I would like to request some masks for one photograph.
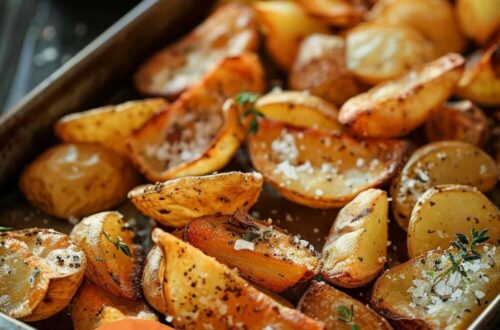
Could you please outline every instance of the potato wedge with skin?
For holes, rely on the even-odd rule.
[[[346,40],[346,61],[348,70],[352,72],[360,80],[370,85],[374,85],[388,80],[397,78],[412,68],[427,62],[435,57],[435,51],[433,45],[418,32],[411,28],[404,25],[381,22],[372,22],[359,25],[347,33]]]
[[[253,287],[226,266],[220,263],[191,245],[157,228],[153,232],[153,241],[160,246],[165,256],[163,285],[163,289],[168,312],[173,318],[173,327],[187,329],[204,329],[210,325],[215,329],[222,329],[245,326],[249,329],[261,329],[267,326],[286,329],[323,329],[323,324],[313,320],[294,309],[282,306]]]
[[[343,287],[359,287],[368,283],[376,277],[378,273],[382,270],[386,260],[388,235],[388,201],[386,192],[378,189],[369,189],[359,194],[348,204],[341,209],[331,229],[323,248],[321,260],[321,274],[326,280]]]
[[[94,330],[106,324],[125,319],[140,319],[145,320],[158,321],[157,315],[141,301],[135,301],[117,297],[110,294],[86,280],[73,300],[70,313],[73,323],[74,330]]]
[[[312,34],[304,39],[300,45],[299,51],[289,76],[289,85],[291,89],[298,90],[306,90],[312,94],[322,98],[338,106],[344,103],[347,99],[360,93],[365,90],[364,85],[358,81],[351,72],[347,70],[345,54],[345,42],[343,38],[337,36],[322,34]]]
[[[139,183],[140,177],[125,157],[111,150],[98,145],[82,144],[60,144],[46,150],[25,169],[20,178],[19,185],[22,192],[31,203],[45,212],[58,218],[82,217],[111,207],[123,201],[128,191]]]
[[[185,227],[184,240],[231,268],[236,267],[241,275],[263,287],[276,292],[281,292],[293,286],[299,282],[305,281],[318,274],[319,264],[318,254],[307,241],[302,241],[298,237],[287,234],[281,230],[258,221],[244,212],[238,211],[231,215],[216,215],[199,218],[192,221]]]
[[[379,277],[373,289],[371,300],[372,307],[386,317],[401,329],[467,329],[470,324],[486,307],[488,302],[492,302],[500,289],[500,250],[493,246],[485,244],[474,248],[481,256],[481,260],[463,261],[457,250],[433,251],[412,259],[385,272]],[[453,266],[449,256],[450,254],[454,257],[455,261],[460,263],[468,279],[452,268]]]
[[[231,3],[220,7],[201,24],[185,37],[178,42],[165,48],[154,55],[139,68],[134,77],[136,88],[142,93],[148,95],[161,95],[173,100],[183,92],[196,84],[207,74],[214,69],[219,61],[225,58],[239,55],[247,51],[255,51],[258,47],[258,31],[252,10],[244,4]]]
[[[287,91],[267,94],[258,99],[254,106],[256,110],[262,112],[266,118],[273,120],[281,121],[293,126],[311,128],[325,129],[340,132],[344,128],[337,122],[338,112],[337,108],[318,97],[303,92]]]
[[[355,1],[343,0],[294,0],[304,7],[309,14],[325,22],[330,25],[344,27],[356,24],[361,20],[366,9],[358,3],[357,5],[353,3]]]
[[[393,214],[399,225],[405,230],[407,229],[413,207],[422,194],[432,187],[444,184],[460,184],[472,186],[483,192],[489,191],[496,185],[499,173],[494,160],[482,150],[470,144],[456,141],[444,141],[427,144],[414,152],[397,177],[393,181],[391,186],[392,208]]]
[[[129,192],[129,198],[140,211],[146,215],[165,225],[176,227],[181,227],[185,225],[191,220],[198,217],[219,213],[226,214],[231,214],[238,209],[248,210],[257,200],[262,189],[263,181],[262,175],[256,172],[251,173],[229,172],[197,177],[186,177],[163,182],[159,182],[154,185],[141,186]]]
[[[263,70],[258,58],[255,54],[247,54],[237,57],[227,58],[220,62],[214,70],[207,74],[203,80],[184,94],[175,102],[154,117],[128,139],[128,144],[130,151],[130,157],[147,178],[153,181],[160,181],[190,175],[202,175],[214,172],[225,166],[230,160],[239,147],[245,136],[245,132],[240,119],[239,108],[232,101],[224,102],[241,91],[262,92],[264,87]]]
[[[470,100],[476,103],[487,106],[500,106],[500,41],[484,51],[480,51],[473,53],[467,61],[467,65],[464,73],[458,84],[457,94],[462,97]]]
[[[168,314],[165,299],[163,293],[162,279],[164,278],[164,257],[163,252],[159,246],[154,245],[148,254],[144,266],[142,280],[142,286],[144,298],[154,309],[163,314]]]
[[[500,241],[500,211],[487,197],[475,188],[462,185],[440,185],[427,190],[419,199],[412,211],[408,228],[408,235],[407,244],[409,257],[411,258],[439,248],[446,249],[455,238],[455,233],[469,233],[472,227],[479,231],[488,229],[489,243],[494,244]]]
[[[359,329],[372,330],[392,330],[391,325],[382,317],[360,302],[346,294],[323,282],[313,281],[310,286],[299,301],[298,308],[300,311],[316,320],[324,322],[326,330],[352,330],[354,325],[358,325]],[[352,321],[346,322],[345,315],[339,311],[345,309],[350,311],[352,307]]]
[[[77,248],[67,235],[62,234],[51,229],[43,229],[34,228],[0,233],[0,312],[27,322],[45,319],[59,312],[67,306],[76,292],[83,278],[87,261],[84,252]]]
[[[480,146],[486,142],[489,136],[489,125],[487,117],[482,110],[469,101],[459,101],[446,103],[433,110],[431,115],[425,124],[425,131],[427,139],[430,142],[449,140],[453,140],[465,142]]]
[[[143,100],[131,101],[116,105],[111,105],[76,113],[69,114],[59,119],[55,126],[55,132],[59,139],[65,142],[82,143],[95,143],[100,144],[123,154],[126,154],[126,148],[125,139],[131,135],[133,131],[139,128],[157,112],[168,104],[163,98],[152,98]]]
[[[260,121],[258,133],[249,137],[248,145],[251,162],[256,169],[264,175],[265,180],[278,190],[284,197],[294,202],[304,205],[317,208],[331,208],[345,205],[360,192],[375,186],[381,185],[389,180],[394,175],[401,164],[407,148],[406,142],[395,140],[358,140],[346,134],[342,134],[321,130],[295,128],[282,123],[264,119]]]
[[[469,38],[473,39],[476,43],[481,45],[486,43],[498,30],[500,26],[500,4],[495,0],[457,0],[455,5],[456,13],[461,29]]]
[[[142,250],[133,231],[125,222],[122,215],[118,212],[101,212],[85,218],[73,228],[70,236],[85,253],[88,261],[87,268],[85,273],[88,279],[96,285],[119,297],[135,300],[139,299],[141,295],[140,285],[142,258]]]
[[[295,60],[301,41],[307,36],[314,33],[328,33],[329,29],[324,23],[311,17],[307,13],[300,5],[290,1],[260,1],[252,4],[262,31],[265,36],[265,44],[267,51],[279,67],[286,72],[290,70]]]
[[[366,92],[349,99],[341,108],[339,115],[339,121],[350,128],[358,135],[368,137],[395,137],[402,136],[412,131],[425,121],[431,114],[432,109],[446,101],[453,91],[462,73],[465,61],[461,55],[451,53],[408,72],[399,78],[380,84]]]

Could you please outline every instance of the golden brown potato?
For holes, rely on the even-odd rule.
[[[85,273],[88,279],[98,286],[114,295],[125,298],[135,300],[139,299],[141,295],[140,288],[140,277],[142,261],[142,250],[132,229],[125,222],[122,215],[118,212],[102,212],[85,218],[74,227],[70,235],[72,239],[86,254],[88,261],[88,265]]]
[[[399,329],[448,329],[465,330],[469,325],[495,297],[500,289],[500,250],[493,246],[485,244],[472,248],[481,258],[467,261],[456,249],[444,251],[432,251],[419,257],[412,259],[385,272],[378,279],[373,289],[371,300],[371,305],[384,316],[393,320]],[[460,270],[455,267],[454,262],[460,266]]]
[[[412,211],[408,228],[408,235],[407,244],[409,257],[411,258],[439,248],[446,249],[454,238],[456,233],[469,233],[471,227],[480,230],[488,229],[489,243],[494,244],[500,241],[500,210],[488,198],[475,188],[463,185],[439,185],[428,190],[421,196]]]
[[[430,117],[425,124],[425,131],[427,140],[431,142],[449,140],[453,140],[465,142],[480,146],[484,144],[487,140],[489,135],[489,125],[487,117],[482,110],[469,101],[459,101],[446,103],[434,109]]]
[[[299,282],[307,280],[318,274],[319,264],[318,254],[308,242],[297,237],[285,233],[279,229],[256,220],[244,212],[238,211],[231,215],[217,215],[204,217],[193,220],[186,227],[184,233],[184,240],[231,268],[236,267],[242,276],[266,288],[276,292],[281,292],[293,286]]]
[[[407,147],[406,142],[395,140],[358,140],[348,135],[322,130],[296,128],[277,122],[264,119],[260,121],[260,128],[257,134],[250,136],[248,143],[250,158],[254,167],[264,175],[265,180],[273,186],[286,198],[294,202],[308,206],[319,208],[329,208],[343,206],[363,190],[386,183],[393,176],[403,160]]]
[[[455,5],[456,7],[456,14],[462,31],[470,38],[479,44],[485,44],[498,30],[500,26],[500,5],[497,0],[457,0]]]
[[[178,42],[165,48],[154,55],[145,63],[141,67],[134,76],[136,88],[142,93],[149,95],[161,95],[171,99],[175,98],[187,89],[193,86],[215,67],[218,62],[227,57],[240,55],[246,51],[255,51],[258,46],[258,33],[252,10],[243,4],[231,3],[219,8],[201,24],[185,37]]]
[[[330,102],[338,106],[342,104],[351,97],[360,93],[365,89],[362,83],[358,82],[350,71],[346,69],[345,48],[345,42],[343,38],[337,36],[321,34],[312,34],[304,39],[300,45],[299,51],[289,76],[289,85],[291,89],[298,90],[305,90]]]
[[[111,150],[98,145],[82,144],[59,144],[45,151],[25,169],[20,179],[19,185],[22,192],[31,203],[45,212],[56,217],[64,218],[85,216],[111,207],[123,201],[128,191],[139,183],[139,177],[126,158]]]
[[[394,79],[403,74],[413,67],[420,65],[434,58],[435,51],[433,45],[418,32],[411,28],[401,24],[397,24],[382,22],[372,22],[358,25],[357,27],[349,31],[346,37],[346,58],[347,68],[358,78],[367,84],[374,85],[387,80]]]
[[[129,193],[129,198],[140,211],[146,215],[165,225],[175,227],[181,227],[185,225],[191,220],[198,217],[219,213],[226,214],[231,214],[238,209],[249,210],[257,200],[262,189],[263,181],[262,175],[258,173],[229,172],[198,177],[186,177],[163,182],[159,182],[154,185],[141,186],[136,188]]]
[[[372,330],[392,330],[390,324],[382,317],[360,302],[346,294],[323,282],[313,281],[299,302],[298,309],[305,314],[317,320],[325,323],[325,330],[351,330],[355,329]]]
[[[126,148],[125,139],[131,135],[133,131],[140,127],[157,112],[168,104],[164,99],[158,98],[126,102],[118,105],[110,105],[82,112],[75,113],[64,116],[55,124],[55,133],[63,142],[84,143],[95,143],[100,144],[121,153],[126,154]]]
[[[156,245],[154,245],[147,256],[144,266],[142,278],[142,286],[144,297],[146,300],[154,309],[163,314],[167,314],[168,313],[163,292],[162,280],[164,277],[164,256],[161,248]]]
[[[500,43],[496,43],[484,51],[478,51],[471,55],[467,62],[466,69],[458,85],[457,94],[479,104],[490,106],[500,106]]]
[[[255,54],[247,54],[236,57],[227,58],[219,63],[216,68],[205,76],[204,80],[185,93],[175,102],[154,117],[128,139],[131,159],[148,178],[153,181],[161,181],[173,178],[191,175],[203,175],[219,170],[227,164],[239,147],[245,136],[245,132],[240,119],[239,108],[232,102],[228,102],[224,105],[225,101],[241,91],[262,92],[264,87],[263,76],[263,70],[258,58]]]
[[[304,7],[309,14],[320,19],[330,25],[343,27],[353,25],[359,22],[366,10],[359,2],[353,3],[356,1],[346,0],[294,0]]]
[[[325,24],[309,16],[301,6],[291,1],[260,1],[252,4],[262,31],[265,36],[265,45],[268,52],[279,67],[285,71],[289,71],[294,63],[301,41],[307,36],[314,33],[328,33],[329,29]]]
[[[290,125],[300,127],[325,129],[335,131],[342,131],[342,126],[337,122],[338,110],[332,105],[318,97],[303,92],[287,91],[283,92],[273,92],[260,97],[254,105],[255,109],[261,112],[266,118],[283,122]]]
[[[356,96],[348,100],[341,108],[339,116],[339,121],[347,126],[360,136],[373,137],[395,137],[405,135],[419,126],[430,116],[432,109],[446,101],[453,91],[462,73],[465,61],[461,55],[452,53],[435,60],[409,72],[398,78],[378,85],[365,93]]]
[[[169,314],[173,317],[172,322],[175,328],[190,329],[205,329],[209,327],[216,329],[224,329],[232,327],[244,326],[248,329],[261,329],[265,326],[280,329],[323,329],[323,324],[313,320],[296,310],[281,305],[259,291],[238,276],[235,272],[191,245],[159,229],[154,229],[153,234],[153,241],[160,246],[164,255],[164,276],[162,280],[166,306]]]
[[[378,189],[369,189],[359,194],[349,203],[340,210],[335,221],[332,226],[322,251],[321,264],[322,262],[321,274],[326,280],[343,287],[359,287],[368,283],[375,278],[383,268],[386,258],[388,235],[388,201],[386,192]]]
[[[157,317],[142,301],[135,301],[117,297],[110,294],[89,282],[85,281],[72,302],[71,310],[70,314],[73,322],[73,326],[75,330],[94,330],[106,324],[125,319],[140,319],[145,320],[158,321]]]
[[[87,260],[83,251],[77,248],[67,235],[55,231],[51,229],[43,229],[34,228],[16,231],[9,231],[0,233],[0,312],[25,321],[35,321],[45,319],[59,312],[67,306],[76,292],[83,278]]]
[[[406,230],[408,226],[410,215],[415,204],[422,194],[430,188],[441,184],[460,184],[472,186],[483,192],[488,191],[495,186],[499,173],[495,163],[491,157],[480,149],[470,144],[456,141],[444,141],[427,144],[414,152],[402,170],[391,185],[392,208],[394,216],[401,227]]]
[[[461,52],[466,45],[466,41],[461,31],[456,18],[453,6],[448,0],[394,0],[386,1],[378,1],[372,11],[371,18],[377,22],[386,22],[406,25],[421,33],[424,37],[432,42],[435,50],[435,56],[441,56],[449,52]]]

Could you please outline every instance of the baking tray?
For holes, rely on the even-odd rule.
[[[0,187],[4,193],[0,195],[0,225],[18,229],[33,227],[51,228],[68,234],[74,226],[70,222],[50,217],[28,203],[17,188],[18,177],[24,166],[43,150],[56,142],[53,132],[53,123],[63,115],[107,104],[116,103],[141,97],[133,90],[131,77],[138,64],[155,51],[188,31],[207,14],[214,1],[202,0],[145,0],[47,79],[0,119]],[[320,250],[338,210],[318,210],[305,207],[287,201],[267,185],[252,212],[257,217],[263,219],[272,218],[275,224],[294,234],[298,233]],[[71,329],[72,325],[68,312],[64,310],[51,318],[43,321],[26,324],[12,319],[0,313],[0,329]],[[140,235],[147,250],[151,244],[149,234],[155,223],[138,213],[131,203],[127,202],[117,208]],[[390,225],[391,246],[387,250],[391,266],[406,259],[406,234],[392,221]],[[500,297],[496,298],[472,325],[471,329],[492,329],[498,320],[500,308]],[[253,170],[242,149],[224,170],[238,169],[245,171]],[[308,285],[301,284],[283,293],[284,297],[294,304]],[[346,291],[361,301],[368,302],[370,286]],[[270,81],[276,74],[276,69],[271,66],[266,71],[271,73]],[[500,204],[500,194],[494,193],[490,197]],[[268,60],[264,58],[264,65],[270,64]]]

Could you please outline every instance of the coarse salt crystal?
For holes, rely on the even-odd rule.
[[[485,293],[479,290],[475,290],[474,293],[474,295],[477,297],[475,298],[481,299],[485,297]]]
[[[247,250],[254,251],[255,247],[254,243],[242,239],[238,239],[237,241],[236,239],[234,246],[234,250],[238,250],[236,251],[243,250]]]

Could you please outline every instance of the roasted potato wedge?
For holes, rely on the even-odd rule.
[[[397,177],[393,180],[391,188],[392,206],[393,215],[402,229],[407,229],[413,207],[422,194],[432,187],[444,184],[460,184],[472,186],[483,192],[488,191],[496,185],[499,173],[494,160],[482,150],[470,144],[456,141],[443,141],[428,144],[415,151]]]
[[[159,95],[174,99],[187,89],[194,85],[213,69],[219,61],[227,57],[240,55],[246,51],[255,51],[258,46],[258,31],[252,10],[245,5],[237,3],[230,3],[219,8],[201,24],[185,37],[178,42],[165,48],[154,55],[140,67],[134,77],[136,88],[142,93],[148,95]]]
[[[485,44],[497,32],[500,27],[500,5],[497,0],[456,0],[456,14],[462,31],[470,38],[479,44]]]
[[[265,45],[268,52],[273,59],[280,68],[285,71],[289,71],[294,63],[301,41],[307,36],[314,33],[328,33],[329,29],[325,24],[308,15],[306,11],[299,5],[290,1],[260,1],[252,4],[262,31],[265,36]]]
[[[384,81],[397,78],[413,67],[420,65],[434,58],[435,51],[433,45],[418,32],[411,28],[404,25],[381,22],[371,22],[358,25],[347,33],[346,40],[346,58],[347,68],[358,78],[367,84],[374,85]]]
[[[427,140],[431,142],[449,140],[453,140],[465,142],[480,146],[484,144],[487,140],[489,135],[489,125],[487,117],[482,110],[469,101],[459,101],[446,103],[434,109],[430,117],[425,124],[425,131]]]
[[[366,10],[359,2],[355,4],[354,1],[346,0],[294,0],[304,7],[309,14],[320,19],[330,25],[343,27],[353,25],[359,22]]]
[[[175,328],[192,329],[205,329],[210,326],[214,329],[224,329],[233,327],[244,326],[249,329],[260,329],[267,327],[289,329],[323,329],[323,324],[313,320],[294,309],[282,306],[250,285],[230,269],[191,245],[159,229],[154,229],[153,234],[153,241],[162,249],[164,256],[164,277],[162,281],[166,306],[169,313],[173,318],[172,322]]]
[[[145,320],[158,321],[157,317],[151,309],[146,306],[143,302],[130,300],[114,296],[110,294],[86,280],[73,300],[70,313],[73,323],[74,330],[94,330],[106,324],[118,321],[124,319],[141,319]]]
[[[394,80],[383,83],[371,89],[348,100],[341,108],[339,115],[339,121],[349,127],[358,135],[369,137],[395,137],[404,135],[415,129],[430,116],[432,109],[446,101],[453,91],[462,73],[465,61],[461,55],[451,53],[411,71]]]
[[[386,258],[388,235],[388,201],[386,192],[378,189],[369,189],[359,194],[349,203],[340,210],[324,245],[321,260],[321,274],[326,280],[343,287],[359,287],[373,280],[383,268]]]
[[[466,69],[458,85],[457,94],[476,103],[488,106],[500,106],[500,42],[493,45],[484,51],[478,51],[471,55],[467,62]]]
[[[403,160],[407,147],[406,142],[394,140],[358,140],[346,134],[341,134],[324,130],[304,129],[287,126],[283,123],[262,119],[259,124],[260,128],[257,134],[250,136],[248,144],[251,162],[256,169],[264,175],[265,180],[273,186],[286,198],[294,202],[308,206],[319,208],[329,208],[343,206],[364,190],[385,183],[393,176]]]
[[[407,244],[409,257],[411,258],[439,248],[446,249],[454,239],[456,233],[468,233],[473,226],[477,230],[488,229],[489,243],[494,244],[500,241],[500,210],[488,198],[475,188],[462,185],[440,185],[427,190],[418,200],[411,214],[408,230]]]
[[[371,13],[371,18],[377,22],[386,22],[406,25],[414,29],[420,33],[433,44],[435,52],[435,56],[441,56],[449,52],[461,52],[467,43],[461,31],[454,10],[453,6],[448,0],[386,0],[377,2]]]
[[[198,217],[219,213],[226,214],[231,214],[238,209],[248,210],[257,200],[262,189],[263,181],[262,175],[258,173],[230,172],[197,177],[186,177],[163,182],[159,182],[154,185],[140,186],[129,192],[129,198],[140,211],[146,215],[165,225],[176,227],[181,227],[185,225],[191,220]]]
[[[133,231],[125,222],[122,215],[118,212],[102,212],[85,218],[73,228],[70,236],[85,253],[88,260],[87,268],[85,273],[88,279],[96,285],[116,296],[134,300],[140,299],[141,294],[140,285],[142,258],[142,250]]]
[[[84,253],[65,235],[51,229],[43,229],[34,228],[16,231],[9,231],[0,233],[0,312],[25,321],[35,321],[45,319],[59,312],[67,306],[76,292],[83,278],[87,261]]]
[[[289,85],[291,89],[298,90],[305,90],[330,102],[338,106],[344,103],[347,99],[360,93],[365,89],[363,84],[357,81],[352,73],[347,70],[345,55],[345,42],[343,38],[337,36],[321,34],[314,34],[305,38],[300,45],[299,51],[289,76]]]
[[[308,242],[287,234],[280,230],[256,220],[244,212],[238,211],[231,215],[216,215],[199,218],[192,221],[186,226],[184,233],[184,240],[231,268],[236,267],[242,276],[266,288],[276,292],[281,292],[293,286],[299,282],[307,280],[318,273],[319,265],[318,254]]]
[[[110,105],[82,112],[75,113],[64,116],[55,124],[55,133],[63,142],[78,143],[94,143],[101,144],[122,154],[126,154],[126,148],[125,139],[129,137],[133,131],[139,128],[156,113],[168,104],[163,98],[153,98],[150,99],[126,102],[118,105]]]
[[[140,177],[125,157],[111,150],[98,145],[82,144],[59,144],[45,151],[25,169],[21,176],[19,184],[21,191],[32,204],[49,214],[60,218],[81,217],[109,208],[123,201],[128,191],[138,184]]]
[[[142,286],[144,297],[146,300],[154,309],[163,314],[168,314],[165,300],[163,292],[163,288],[162,281],[164,277],[164,256],[161,248],[156,245],[154,245],[148,254],[144,266],[142,280]]]
[[[399,329],[465,329],[498,294],[500,290],[500,251],[494,246],[486,244],[474,247],[474,251],[480,254],[480,259],[465,261],[457,250],[433,251],[419,257],[412,259],[385,272],[379,277],[373,289],[371,300],[371,304],[375,309],[398,325]],[[462,274],[453,266],[450,255],[460,265]]]
[[[246,54],[236,57],[227,58],[219,63],[214,70],[206,75],[205,79],[185,93],[175,102],[154,117],[128,139],[128,143],[132,159],[146,177],[153,181],[161,181],[173,178],[191,175],[204,175],[218,170],[227,164],[239,147],[246,135],[241,123],[239,109],[234,102],[228,102],[223,106],[226,100],[241,91],[262,92],[264,87],[262,67],[256,54]]]
[[[346,294],[323,282],[313,281],[299,302],[298,307],[300,311],[314,319],[324,322],[325,326],[325,330],[351,330],[355,329],[374,330],[393,330],[387,321],[362,303]]]
[[[259,98],[255,104],[255,109],[263,113],[266,118],[283,122],[290,125],[300,127],[325,129],[335,131],[342,131],[342,126],[337,122],[338,112],[337,108],[318,97],[302,92],[286,91],[277,93],[269,93]]]

